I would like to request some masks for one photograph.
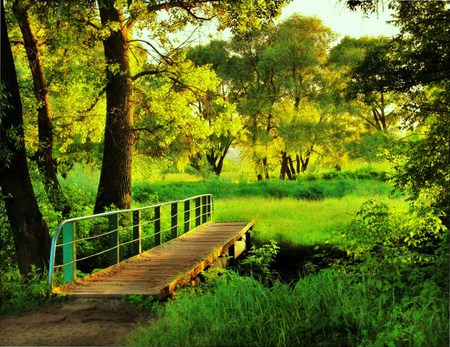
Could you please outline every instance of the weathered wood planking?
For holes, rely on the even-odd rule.
[[[177,285],[181,285],[186,283],[196,276],[218,257],[225,252],[251,230],[256,221],[246,222],[212,223],[193,230],[173,240],[152,249],[119,264],[101,271],[72,283],[53,289],[54,293],[74,296],[93,297],[111,296],[116,297],[134,294],[150,295],[158,299],[163,299],[172,293]]]

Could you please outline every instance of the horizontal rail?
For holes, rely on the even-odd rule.
[[[109,266],[120,263],[120,248],[125,245],[134,246],[132,255],[143,253],[142,241],[154,237],[153,246],[146,249],[150,249],[164,242],[164,236],[172,239],[177,237],[181,234],[212,220],[213,208],[213,197],[210,193],[183,199],[143,207],[113,211],[67,219],[59,223],[51,241],[48,284],[50,291],[53,287],[56,269],[62,269],[65,284],[76,280],[77,263],[106,253],[108,257]],[[107,231],[97,235],[89,235],[77,238],[77,226],[81,222],[86,222],[91,220],[96,221],[107,227]],[[83,254],[78,260],[77,254],[81,245],[85,245],[89,242],[105,237],[107,245],[99,251],[88,255]],[[121,235],[125,232],[132,233],[132,239],[121,242]],[[147,218],[143,217],[144,211],[153,211],[152,216]],[[131,225],[124,226],[120,224],[124,220],[129,222],[132,218]],[[170,208],[169,213],[162,213],[163,207]],[[144,226],[147,230],[147,235],[142,235]],[[63,260],[57,264],[57,255]],[[149,235],[148,230],[153,226],[153,232]],[[127,220],[126,216],[132,217]]]

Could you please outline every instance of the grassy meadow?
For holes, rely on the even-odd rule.
[[[130,334],[127,341],[127,345],[166,346],[376,346],[384,345],[440,346],[448,342],[448,298],[447,249],[443,246],[434,256],[412,247],[405,236],[415,234],[417,225],[432,223],[424,217],[408,217],[409,206],[404,197],[393,190],[385,172],[362,167],[346,172],[325,172],[302,177],[293,182],[278,181],[250,182],[237,176],[206,180],[176,180],[174,174],[168,179],[135,185],[134,196],[139,204],[147,200],[162,201],[204,193],[213,193],[215,198],[214,221],[255,220],[254,241],[257,246],[233,269],[204,272],[204,282],[197,287],[181,289],[176,297],[165,304],[156,306],[158,320],[140,327]],[[428,242],[439,242],[437,237]]]

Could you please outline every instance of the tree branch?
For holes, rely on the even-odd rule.
[[[83,113],[87,113],[91,111],[96,105],[100,99],[102,95],[106,92],[107,86],[104,86],[97,96],[94,101],[89,107],[89,108],[82,112]]]
[[[156,12],[162,10],[168,10],[174,8],[178,8],[189,9],[201,6],[202,4],[209,3],[221,2],[221,0],[212,0],[190,1],[171,1],[169,0],[168,2],[157,4],[150,5],[147,7],[149,12]]]
[[[144,76],[151,75],[156,75],[162,73],[167,72],[167,70],[150,70],[146,71],[142,71],[131,77],[131,78],[133,82],[139,78]]]
[[[133,39],[128,41],[129,43],[134,42],[141,42],[146,44],[152,48],[154,52],[158,54],[166,64],[172,66],[174,63],[173,59],[168,56],[163,54],[152,44],[148,41],[141,39]]]

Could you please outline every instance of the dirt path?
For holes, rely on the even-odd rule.
[[[21,345],[46,346],[110,346],[123,345],[124,337],[140,322],[144,322],[151,318],[149,314],[144,314],[135,308],[118,300],[108,299],[104,300],[84,299],[78,299],[60,303],[55,303],[35,311],[15,316],[0,317],[0,345],[16,346]]]

